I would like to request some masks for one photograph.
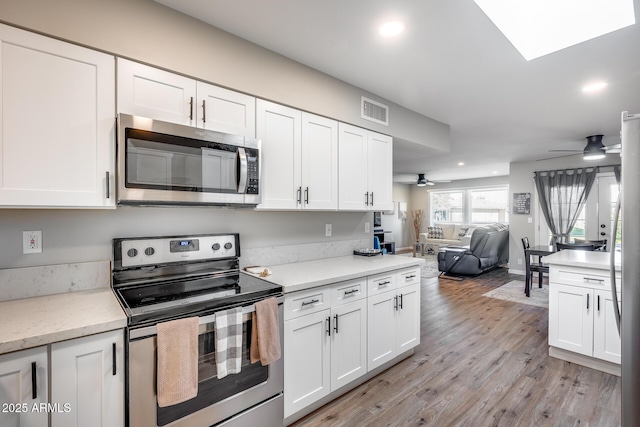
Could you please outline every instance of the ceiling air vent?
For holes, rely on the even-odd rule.
[[[367,98],[365,97],[361,97],[361,118],[377,123],[387,126],[389,125],[389,107],[385,105]]]

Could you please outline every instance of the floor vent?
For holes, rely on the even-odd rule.
[[[372,100],[365,97],[361,97],[361,118],[377,123],[387,126],[389,125],[389,108],[388,106]]]

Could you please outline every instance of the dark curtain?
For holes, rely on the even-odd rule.
[[[566,244],[569,240],[569,235],[588,196],[596,177],[597,168],[583,168],[578,169],[538,172],[534,172],[534,179],[544,217],[552,234],[551,244],[558,242]]]

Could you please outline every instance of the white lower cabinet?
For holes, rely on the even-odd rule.
[[[40,411],[42,403],[46,406],[48,399],[48,371],[47,346],[34,348],[20,351],[0,356],[0,427],[46,427],[48,423],[48,414],[46,408]]]
[[[420,340],[420,299],[419,266],[406,270],[398,270],[287,294],[285,299],[284,328],[284,384],[285,418],[297,413],[315,402],[348,385],[369,372],[419,344]],[[402,285],[396,288],[396,282]]]
[[[621,360],[621,342],[613,312],[613,301],[611,292],[602,288],[608,285],[601,276],[592,275],[588,269],[572,271],[566,268],[559,271],[552,265],[550,274],[549,309],[549,346],[618,364]],[[574,282],[583,284],[577,287]],[[617,301],[621,301],[620,294]]]
[[[62,409],[51,413],[51,427],[88,426],[122,426],[124,422],[124,334],[122,330],[117,330],[57,343],[51,344],[51,401],[60,405]]]
[[[417,275],[417,283],[407,285],[371,296],[368,300],[368,369],[372,370],[391,360],[400,354],[418,345],[420,341],[420,292],[419,275]]]

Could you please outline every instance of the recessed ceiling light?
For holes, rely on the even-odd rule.
[[[633,0],[546,0],[526,1],[500,0],[474,0],[475,2],[522,55],[527,60],[540,57],[634,24],[635,20]]]
[[[601,81],[600,81],[583,86],[582,91],[586,93],[598,91],[603,89],[607,87],[607,82]]]
[[[460,162],[459,161],[458,166],[464,166],[465,163],[464,162]]]
[[[400,21],[395,20],[386,22],[380,26],[379,31],[380,35],[387,37],[391,37],[399,35],[404,29],[404,23]]]

